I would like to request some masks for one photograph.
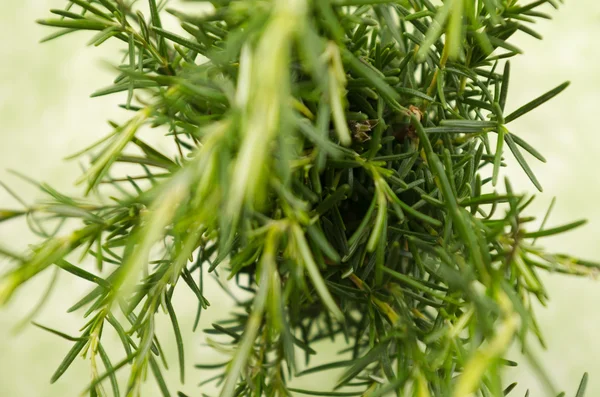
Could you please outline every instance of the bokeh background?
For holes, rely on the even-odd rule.
[[[28,200],[41,196],[37,189],[6,171],[13,169],[66,192],[80,192],[72,183],[81,172],[77,161],[66,162],[63,158],[97,139],[109,131],[107,119],[123,120],[126,115],[115,106],[119,100],[110,97],[90,99],[89,94],[98,88],[110,84],[113,73],[104,61],[115,63],[119,47],[109,41],[97,49],[85,46],[91,35],[82,33],[44,44],[37,43],[49,30],[34,23],[34,19],[48,17],[47,9],[64,7],[64,0],[2,0],[0,4],[0,120],[0,179]],[[547,239],[543,243],[554,251],[567,252],[598,261],[600,257],[600,179],[598,169],[600,154],[600,133],[598,126],[600,107],[600,0],[569,0],[556,12],[549,9],[555,20],[538,22],[537,30],[545,36],[542,42],[521,34],[515,42],[527,54],[512,61],[511,83],[507,108],[511,111],[567,79],[573,83],[565,93],[511,125],[513,132],[523,137],[547,157],[547,165],[530,161],[545,190],[531,207],[530,213],[542,216],[554,195],[558,200],[549,223],[555,225],[586,217],[589,225],[558,238]],[[588,396],[600,396],[600,313],[597,308],[600,301],[600,280],[583,279],[546,275],[544,279],[551,296],[548,306],[537,311],[541,327],[545,333],[548,351],[536,350],[541,362],[558,388],[574,396],[581,375],[587,370],[590,374]],[[70,343],[31,326],[15,334],[14,328],[40,298],[52,274],[43,274],[21,291],[9,306],[0,310],[0,397],[21,397],[78,396],[89,378],[89,363],[79,358],[56,384],[49,385],[50,376],[70,347]],[[166,374],[167,382],[192,396],[201,394],[196,384],[205,377],[192,364],[218,359],[200,334],[190,332],[195,308],[185,294],[176,295],[176,307],[186,341],[187,383],[180,387],[175,369]],[[64,313],[70,303],[88,291],[89,286],[61,273],[58,285],[36,320],[75,335],[83,323],[79,314]],[[11,221],[0,226],[0,243],[16,250],[22,249],[35,240],[23,222]],[[529,387],[532,397],[546,395],[534,372],[525,363],[507,372],[506,381],[519,381],[519,396]],[[212,307],[204,313],[202,323],[206,326],[220,318],[231,302],[217,287],[208,291]],[[170,322],[164,321],[157,326],[171,365],[177,367]],[[513,161],[507,173],[518,190],[533,192],[533,188]],[[18,203],[4,191],[0,189],[0,208],[13,207]],[[316,362],[330,361],[335,349],[324,345]],[[151,378],[143,395],[149,397],[160,395]],[[317,381],[319,386],[333,382],[330,376]],[[518,351],[514,350],[508,356],[519,361]],[[0,273],[8,265],[0,258]],[[188,2],[186,8],[199,7]],[[108,344],[119,344],[109,338]]]

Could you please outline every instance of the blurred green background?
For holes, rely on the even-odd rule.
[[[34,23],[37,18],[47,17],[49,8],[63,8],[64,0],[0,1],[0,122],[0,179],[28,200],[40,196],[36,189],[6,171],[9,167],[63,191],[78,193],[72,183],[81,172],[77,161],[65,162],[63,158],[97,139],[110,130],[106,120],[122,120],[126,115],[116,107],[119,98],[90,99],[89,94],[99,87],[109,85],[113,74],[101,61],[116,63],[119,47],[109,42],[99,48],[86,47],[91,35],[78,34],[45,44],[37,43],[49,30]],[[555,251],[572,253],[596,261],[600,259],[600,180],[597,163],[600,158],[600,139],[596,121],[600,114],[600,0],[569,0],[557,13],[548,8],[555,20],[540,22],[537,30],[545,36],[541,42],[522,34],[515,42],[527,54],[513,60],[508,104],[509,112],[567,79],[573,83],[565,93],[514,123],[513,132],[523,137],[546,156],[548,164],[529,161],[545,189],[530,209],[530,214],[542,216],[552,197],[559,198],[549,224],[556,224],[586,217],[590,222],[586,227],[557,238],[544,240],[544,244]],[[600,284],[595,280],[546,275],[545,279],[551,298],[548,307],[538,309],[538,315],[549,349],[537,354],[559,389],[573,396],[583,371],[590,372],[589,396],[600,396],[600,344],[597,337],[600,327],[600,315],[596,306],[600,299]],[[38,301],[52,274],[44,274],[20,291],[8,307],[0,310],[0,397],[78,396],[89,380],[89,363],[79,359],[55,385],[50,386],[49,378],[70,347],[70,343],[29,325],[16,335],[12,330]],[[193,364],[218,359],[201,334],[190,332],[196,305],[184,292],[175,299],[180,323],[186,334],[187,384],[179,387],[176,371],[170,371],[166,379],[170,385],[193,396],[212,389],[198,389],[195,384],[208,376],[193,369]],[[39,322],[75,335],[83,323],[79,314],[64,313],[68,305],[87,291],[89,286],[61,273],[58,287],[52,294],[45,309],[36,317]],[[35,240],[23,221],[4,223],[0,228],[0,243],[16,250],[22,249]],[[546,394],[531,369],[524,364],[507,372],[506,382],[519,381],[517,397],[530,387],[532,397]],[[206,326],[220,318],[230,306],[229,298],[214,286],[206,292],[212,305],[201,322]],[[157,326],[171,365],[175,367],[174,343],[169,321],[164,321]],[[533,188],[517,166],[507,171],[517,189],[533,193]],[[0,189],[0,208],[15,207],[17,202]],[[324,345],[316,362],[329,361],[336,350]],[[154,381],[150,379],[144,397],[158,396]],[[334,379],[329,375],[312,384],[324,387]],[[510,351],[509,357],[521,362],[517,351]],[[117,345],[119,340],[109,337],[107,343]],[[0,273],[8,265],[0,259]],[[189,3],[186,8],[200,7]]]

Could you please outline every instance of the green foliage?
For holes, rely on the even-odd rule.
[[[70,308],[86,318],[80,336],[38,326],[74,343],[52,378],[54,383],[82,353],[92,359],[91,396],[104,395],[109,382],[114,395],[136,396],[149,370],[165,396],[171,395],[161,375],[164,356],[153,329],[161,308],[173,324],[183,383],[186,351],[172,298],[175,288],[189,288],[197,298],[198,319],[212,299],[203,292],[203,275],[224,271],[249,298],[235,298],[240,310],[204,332],[229,336],[223,344],[234,352],[227,362],[197,365],[209,380],[221,382],[221,396],[356,395],[503,396],[515,387],[503,388],[501,373],[506,349],[515,340],[535,363],[524,342],[530,333],[544,343],[532,311],[533,299],[544,304],[548,296],[537,274],[543,270],[583,276],[597,272],[598,264],[542,250],[535,240],[579,227],[582,222],[536,229],[524,212],[533,198],[515,193],[508,180],[498,185],[507,147],[536,187],[542,190],[523,152],[545,162],[544,157],[511,129],[511,123],[566,89],[566,82],[510,113],[505,111],[509,92],[510,59],[521,51],[508,41],[519,31],[539,38],[531,26],[535,19],[547,17],[540,9],[556,1],[455,0],[436,5],[427,0],[211,0],[212,11],[193,15],[164,8],[166,1],[148,0],[146,9],[116,0],[69,0],[66,10],[51,10],[56,17],[38,22],[56,28],[47,40],[82,30],[98,31],[89,43],[97,46],[110,39],[121,41],[126,54],[113,85],[95,92],[93,96],[126,92],[123,107],[132,113],[132,118],[78,156],[89,154],[92,161],[79,181],[97,198],[69,198],[45,184],[37,184],[48,199],[20,210],[0,210],[0,221],[24,216],[43,241],[23,255],[0,249],[15,265],[0,280],[0,303],[5,303],[30,279],[52,267],[68,272],[92,284],[93,289]],[[292,377],[343,367],[335,391],[293,389],[286,385]],[[314,342],[333,337],[345,342],[344,358],[318,367],[310,366]],[[102,347],[103,328],[112,327],[123,343],[124,355],[116,361]],[[174,150],[162,152],[145,141],[143,134],[163,134]],[[167,12],[180,19],[182,31],[171,32],[160,20]],[[119,386],[115,372],[129,371],[128,384]],[[96,270],[81,268],[87,257],[96,264]],[[300,371],[297,355],[303,355],[305,369]],[[584,395],[586,375],[576,396]]]

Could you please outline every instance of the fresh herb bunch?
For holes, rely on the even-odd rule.
[[[90,282],[94,289],[70,308],[86,318],[81,335],[74,337],[46,328],[75,342],[52,378],[55,382],[81,353],[88,356],[92,364],[91,396],[105,395],[103,384],[110,383],[114,395],[137,396],[146,373],[151,370],[164,396],[171,395],[161,375],[162,350],[153,330],[160,309],[172,320],[183,382],[185,349],[171,298],[176,287],[190,289],[198,299],[198,320],[212,298],[203,294],[203,275],[223,272],[252,298],[237,298],[239,310],[209,332],[230,336],[225,346],[234,352],[226,363],[198,365],[220,382],[221,396],[356,395],[503,396],[515,386],[503,390],[502,366],[515,364],[501,358],[514,339],[519,342],[525,355],[534,360],[525,341],[530,333],[544,343],[531,309],[533,299],[545,304],[547,295],[537,273],[544,270],[585,276],[597,271],[597,264],[545,251],[536,244],[537,239],[570,230],[583,222],[548,228],[531,226],[534,218],[523,214],[533,198],[515,193],[508,180],[496,189],[508,148],[538,190],[542,190],[523,153],[545,162],[544,157],[510,128],[510,123],[560,93],[568,84],[562,84],[514,111],[506,112],[511,58],[521,52],[508,40],[518,31],[540,38],[531,26],[555,0],[447,0],[437,6],[428,0],[211,0],[211,12],[192,14],[164,8],[168,1],[147,0],[147,9],[125,0],[69,0],[66,9],[51,10],[55,17],[38,22],[56,28],[48,40],[82,30],[98,31],[90,43],[97,46],[110,39],[122,41],[126,52],[114,84],[93,94],[98,96],[122,92],[132,117],[102,140],[78,154],[89,154],[92,162],[78,182],[87,183],[86,199],[65,196],[44,183],[38,185],[49,198],[22,210],[0,211],[1,220],[24,215],[33,231],[45,239],[26,255],[0,250],[16,264],[0,280],[0,303],[6,303],[17,289],[52,266]],[[292,389],[287,384],[292,377],[343,367],[335,391]],[[308,365],[316,341],[338,337],[345,341],[344,359],[316,367]],[[114,329],[122,341],[125,358],[110,358],[101,341],[105,326]],[[161,153],[145,137],[162,133],[175,150]],[[168,12],[181,20],[182,32],[165,31],[160,20]],[[94,273],[77,265],[89,256],[97,263]],[[117,382],[116,371],[130,371],[126,389]],[[299,371],[297,355],[304,354],[304,371]],[[577,394],[584,395],[586,376]]]

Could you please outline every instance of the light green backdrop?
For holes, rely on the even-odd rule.
[[[34,189],[4,170],[12,168],[68,192],[77,192],[71,182],[80,174],[77,162],[63,162],[62,158],[108,132],[107,118],[119,120],[125,116],[115,106],[114,98],[89,99],[89,94],[97,88],[110,84],[112,74],[100,61],[113,60],[117,48],[109,44],[100,48],[84,47],[90,35],[80,34],[42,45],[36,42],[49,31],[33,23],[36,18],[47,17],[47,9],[63,7],[63,0],[2,0],[0,4],[0,121],[0,179],[28,198],[37,194]],[[569,0],[555,15],[554,21],[539,23],[538,29],[546,39],[541,42],[522,35],[517,42],[526,54],[513,62],[511,87],[507,106],[512,110],[565,80],[572,80],[571,88],[548,104],[514,123],[513,131],[526,139],[546,156],[549,164],[530,163],[545,188],[530,213],[542,215],[553,196],[559,197],[551,221],[555,224],[585,217],[591,221],[585,228],[544,243],[554,250],[572,253],[595,260],[600,259],[600,181],[597,164],[600,159],[600,132],[596,127],[600,109],[600,0]],[[590,372],[589,396],[600,396],[600,314],[597,309],[600,293],[599,281],[547,276],[546,281],[551,296],[550,305],[537,311],[550,350],[538,354],[557,386],[572,395],[583,371]],[[8,307],[0,311],[0,397],[78,396],[87,383],[89,363],[78,360],[60,381],[50,387],[49,378],[69,347],[69,343],[30,326],[15,337],[10,330],[38,300],[48,278],[41,276],[20,293]],[[83,323],[79,316],[64,313],[68,304],[88,290],[89,286],[77,282],[68,275],[61,275],[59,287],[52,295],[47,309],[38,316],[38,321],[74,334]],[[211,361],[215,357],[200,335],[189,332],[195,307],[184,293],[177,297],[181,325],[186,330],[188,382],[179,389],[198,396],[196,385],[203,376],[192,368],[193,363]],[[20,250],[33,240],[23,222],[10,222],[0,226],[0,242]],[[530,369],[523,365],[507,374],[506,381],[520,381],[519,389],[532,388],[532,397],[545,395]],[[202,320],[207,326],[228,309],[228,302],[224,294],[213,288],[208,293],[213,305]],[[519,190],[533,191],[526,178],[515,166],[509,174]],[[158,327],[167,349],[172,353],[174,345],[168,321]],[[8,195],[0,190],[0,208],[17,205]],[[310,386],[320,387],[332,383],[331,377],[318,380]],[[151,379],[144,397],[158,395]],[[171,371],[167,381],[174,387],[178,385],[176,371]],[[324,347],[319,361],[326,361],[331,348]],[[170,363],[175,366],[175,356],[170,354]],[[517,352],[511,352],[511,358],[519,359]],[[7,265],[0,260],[0,272]]]

